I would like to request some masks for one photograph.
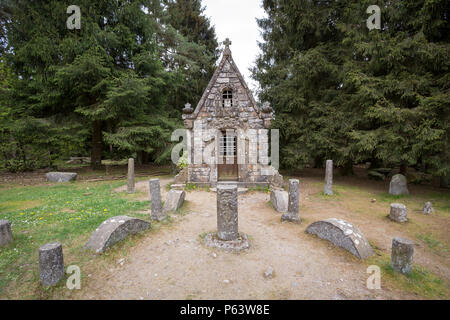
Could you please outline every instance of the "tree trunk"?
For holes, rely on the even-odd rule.
[[[95,120],[94,122],[93,120],[92,135],[92,141],[91,162],[91,167],[94,169],[99,169],[101,165],[102,147],[102,124],[100,120]]]
[[[353,166],[353,162],[350,160],[346,162],[340,170],[342,176],[345,176],[354,175]]]
[[[401,164],[400,166],[400,170],[399,170],[402,175],[406,176],[407,172],[407,165],[405,164]]]
[[[443,188],[450,188],[450,179],[449,175],[442,175],[440,178],[440,187]]]

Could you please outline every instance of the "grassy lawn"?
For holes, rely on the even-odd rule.
[[[84,260],[90,259],[89,254],[83,253],[82,247],[92,231],[96,229],[100,223],[112,216],[123,215],[134,216],[145,219],[149,218],[136,212],[149,208],[149,201],[136,201],[132,195],[124,193],[117,193],[111,194],[113,189],[125,183],[125,180],[112,182],[98,182],[94,183],[80,182],[41,186],[33,186],[6,188],[0,188],[0,219],[6,219],[10,221],[12,226],[14,241],[10,246],[0,248],[0,298],[45,298],[52,295],[49,291],[58,289],[44,289],[39,284],[38,263],[38,248],[45,243],[57,241],[63,243],[65,266],[75,263],[82,264]]]

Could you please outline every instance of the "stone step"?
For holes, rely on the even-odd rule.
[[[238,194],[246,194],[244,193],[248,192],[248,188],[238,188]],[[215,188],[211,188],[210,191],[215,192],[217,192],[217,188],[213,187]]]

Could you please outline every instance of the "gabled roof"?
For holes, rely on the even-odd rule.
[[[239,70],[232,57],[231,51],[227,45],[224,51],[222,58],[211,79],[202,96],[198,103],[196,108],[192,115],[192,118],[196,118],[205,102],[205,101],[209,94],[212,88],[216,82],[226,63],[228,61],[231,67],[236,74],[242,85],[245,91],[245,93],[248,97],[253,107],[260,117],[260,111],[252,94]]]

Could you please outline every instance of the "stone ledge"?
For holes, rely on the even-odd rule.
[[[208,233],[205,238],[205,244],[209,247],[214,247],[222,250],[231,251],[240,251],[244,250],[249,249],[250,245],[247,234],[240,233],[238,238],[235,240],[230,240],[226,241],[219,239],[217,233]]]

